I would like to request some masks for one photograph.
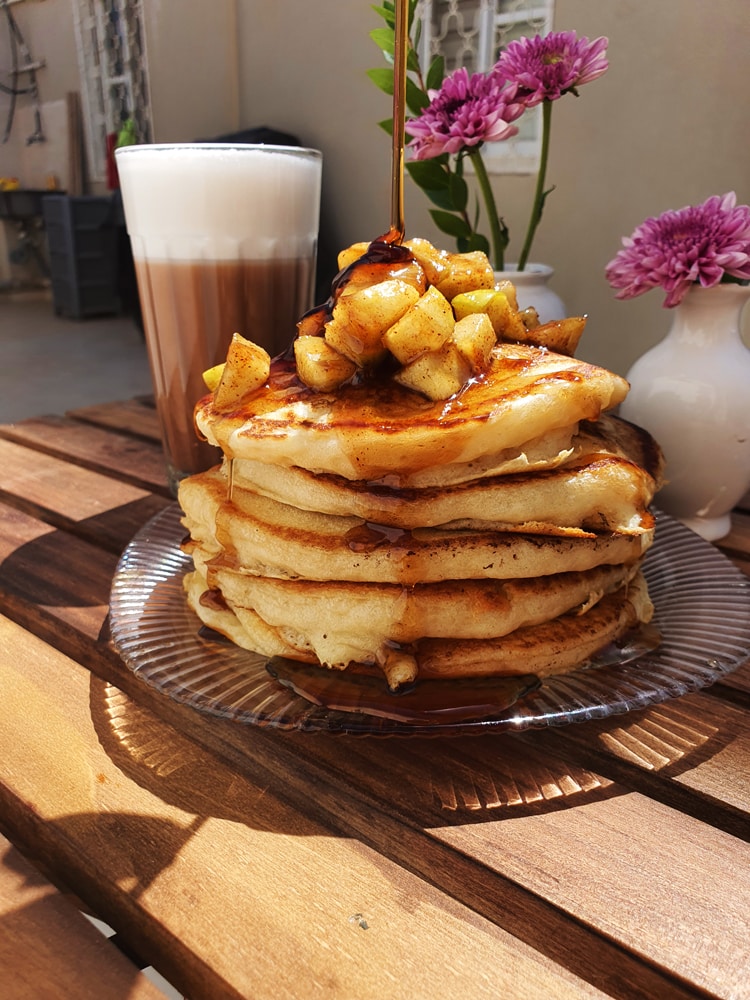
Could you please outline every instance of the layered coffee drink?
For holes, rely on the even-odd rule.
[[[310,302],[314,277],[314,263],[309,256],[292,260],[187,261],[175,262],[136,260],[136,270],[143,313],[144,327],[151,354],[155,396],[165,449],[172,468],[186,474],[206,469],[218,460],[216,448],[197,438],[193,418],[193,404],[205,391],[201,373],[224,359],[233,332],[248,331],[273,356],[286,350],[295,333],[295,321]]]
[[[174,492],[182,477],[211,467],[218,459],[217,449],[196,438],[193,417],[195,403],[205,391],[200,373],[224,360],[233,333],[239,333],[262,345],[273,356],[284,351],[294,338],[296,320],[312,303],[319,217],[321,158],[317,151],[290,147],[189,144],[172,146],[134,146],[118,151],[117,159],[127,225],[132,245],[155,395],[170,485]]]

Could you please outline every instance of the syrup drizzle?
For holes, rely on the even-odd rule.
[[[374,282],[392,276],[393,265],[412,264],[415,259],[409,250],[401,245],[405,234],[404,205],[404,149],[406,97],[406,72],[408,48],[408,0],[396,0],[395,18],[394,78],[390,210],[390,228],[387,232],[370,243],[365,254],[339,272],[332,282],[331,294],[326,302],[315,306],[302,317],[298,330],[307,335],[322,335],[326,324],[331,318],[336,302],[348,284],[365,268],[371,271]],[[293,344],[285,356],[293,357]]]
[[[396,0],[395,15],[394,85],[393,102],[392,160],[391,173],[391,225],[389,234],[381,239],[388,243],[402,243],[405,232],[403,195],[404,153],[404,134],[406,99],[406,75],[408,28],[408,0]]]

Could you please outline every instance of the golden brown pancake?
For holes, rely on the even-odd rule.
[[[391,529],[354,515],[332,515],[306,510],[234,486],[230,502],[226,474],[218,468],[190,478],[181,488],[181,501],[186,512],[184,523],[194,540],[190,552],[201,565],[214,558],[227,567],[255,575],[294,579],[330,580],[410,584],[450,579],[527,578],[569,571],[583,571],[599,565],[635,562],[643,556],[654,537],[651,530],[633,534],[609,532],[579,538],[487,530],[422,528],[409,530]]]
[[[449,464],[470,462],[508,450],[520,451],[526,443],[584,420],[596,420],[602,412],[617,405],[627,394],[627,381],[603,368],[528,345],[497,343],[487,371],[468,382],[460,392],[448,400],[433,402],[391,380],[380,379],[342,386],[333,393],[315,392],[299,382],[292,363],[275,358],[268,383],[244,399],[235,411],[216,411],[209,395],[196,407],[196,423],[200,432],[229,458],[252,459],[280,466],[292,466],[357,480],[372,480]]]
[[[422,637],[410,648],[420,676],[427,678],[445,678],[534,673],[542,677],[571,670],[584,664],[607,644],[616,640],[638,623],[650,620],[653,610],[643,576],[639,573],[618,589],[602,596],[598,602],[579,613],[569,612],[543,623],[520,627],[504,636],[481,639]],[[198,572],[186,576],[186,588],[189,602],[207,625],[226,636],[239,646],[270,656],[279,655],[309,663],[319,662],[310,645],[305,645],[303,637],[290,628],[269,625],[254,611],[246,609],[233,610],[219,598],[200,603],[208,593],[205,581]],[[411,680],[413,676],[395,675],[392,679],[392,686]],[[388,676],[385,663],[381,665]]]

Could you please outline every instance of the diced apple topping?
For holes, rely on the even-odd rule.
[[[429,285],[437,285],[442,277],[446,275],[450,267],[450,260],[451,256],[447,251],[436,248],[428,240],[421,238],[415,238],[404,242],[406,246],[423,268]]]
[[[411,306],[419,300],[419,293],[412,285],[398,279],[388,279],[339,299],[334,308],[332,319],[325,326],[325,339],[331,347],[360,366],[372,365],[381,360],[388,351],[383,342],[383,334],[402,317]]]
[[[435,286],[431,286],[383,336],[383,343],[401,364],[407,364],[427,352],[439,349],[453,334],[455,323],[453,312],[449,302]]]
[[[492,289],[495,284],[494,272],[491,264],[485,253],[478,251],[472,251],[464,254],[448,254],[448,270],[436,281],[436,285],[446,298],[451,300],[460,293],[483,288]]]
[[[270,356],[263,348],[246,339],[238,333],[234,332],[228,351],[219,382],[214,392],[214,406],[218,409],[231,409],[240,403],[243,398],[266,382],[270,373]]]
[[[486,313],[474,313],[466,316],[456,322],[453,332],[453,339],[458,350],[470,365],[472,374],[477,374],[487,368],[493,348],[497,340],[491,321]]]
[[[423,354],[415,360],[398,371],[394,377],[397,382],[426,396],[433,401],[442,400],[454,395],[461,389],[471,376],[472,371],[469,363],[453,342],[449,342],[437,351]]]
[[[585,328],[587,320],[586,315],[555,320],[530,328],[524,340],[529,343],[544,347],[552,351],[572,357]]]
[[[201,374],[205,385],[210,392],[214,392],[218,386],[226,364],[223,362],[208,369]]]
[[[295,362],[300,379],[311,388],[323,392],[331,391],[348,381],[358,369],[355,363],[336,351],[326,340],[318,336],[300,336],[295,339],[294,344]]]
[[[337,262],[339,270],[344,269],[364,255],[369,247],[369,243],[363,242],[358,242],[339,252]]]
[[[392,261],[379,249],[362,262],[372,244],[357,243],[338,254],[341,271],[360,261],[362,266],[352,267],[334,293],[335,304],[317,307],[300,320],[293,348],[298,378],[315,391],[330,392],[352,380],[361,371],[382,366],[382,371],[391,371],[398,365],[392,377],[402,385],[433,400],[446,399],[458,392],[468,380],[488,369],[497,341],[528,343],[572,356],[585,325],[586,317],[573,317],[542,324],[533,306],[519,311],[515,286],[507,280],[496,282],[490,261],[483,252],[451,253],[438,249],[425,239],[412,239],[403,244],[408,253],[394,253]],[[209,369],[203,376],[218,408],[231,408],[268,379],[271,360],[265,351],[235,333],[225,364]]]

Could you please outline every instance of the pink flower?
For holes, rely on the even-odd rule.
[[[518,98],[531,108],[545,100],[556,100],[568,92],[576,93],[576,88],[599,77],[606,72],[608,65],[606,54],[608,39],[603,36],[591,42],[584,36],[579,39],[575,31],[568,31],[512,41],[502,53],[496,67],[506,80],[518,85]]]
[[[616,297],[622,299],[632,298],[660,285],[667,293],[663,305],[668,308],[679,304],[693,283],[709,288],[719,283],[726,277],[750,281],[750,207],[743,205],[736,206],[736,194],[731,192],[721,196],[712,196],[699,206],[688,206],[676,211],[668,211],[655,218],[650,218],[636,228],[631,237],[622,239],[623,248],[606,267],[606,277],[612,287],[620,290]]]
[[[445,154],[454,154],[482,143],[504,140],[516,134],[518,130],[512,123],[523,113],[524,106],[516,101],[516,87],[506,87],[505,81],[498,73],[486,74],[477,73],[470,76],[463,66],[444,80],[439,91],[429,91],[430,103],[418,118],[407,120],[404,130],[415,138],[408,145],[417,161]]]

